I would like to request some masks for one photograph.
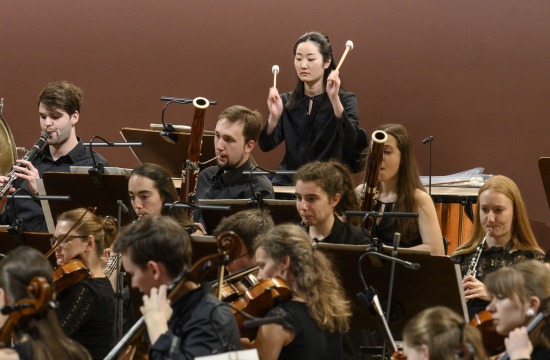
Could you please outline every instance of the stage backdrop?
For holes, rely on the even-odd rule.
[[[433,136],[433,174],[443,175],[482,165],[487,173],[508,175],[518,183],[524,194],[530,217],[543,244],[550,247],[550,213],[537,165],[538,157],[550,155],[547,137],[550,132],[550,21],[550,2],[542,0],[430,1],[345,0],[341,1],[274,1],[87,1],[0,1],[0,95],[5,101],[4,114],[12,128],[18,146],[31,146],[39,136],[36,97],[47,82],[64,79],[72,81],[84,88],[85,100],[77,132],[85,141],[98,134],[112,141],[121,141],[119,130],[123,127],[147,127],[149,123],[159,122],[163,104],[159,96],[195,97],[201,96],[217,100],[219,104],[207,110],[206,129],[213,129],[218,113],[227,106],[239,104],[258,109],[266,116],[266,95],[272,83],[271,65],[280,65],[279,91],[291,90],[295,83],[292,49],[297,37],[310,30],[320,30],[330,35],[336,60],[341,57],[347,40],[353,40],[355,47],[340,70],[345,88],[358,94],[361,126],[370,132],[381,123],[401,122],[409,129],[419,164],[425,175],[428,169],[428,147],[421,144],[423,137]],[[132,167],[138,164],[129,149],[101,150],[115,166]],[[171,105],[165,118],[170,123],[191,124],[192,106]],[[283,155],[281,148],[268,155],[257,149],[252,153],[262,167],[275,168]]]

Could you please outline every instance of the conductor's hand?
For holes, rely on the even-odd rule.
[[[463,279],[463,286],[466,300],[470,300],[476,298],[486,301],[490,301],[491,297],[488,292],[485,285],[480,281],[473,276],[469,275]]]
[[[0,200],[0,214],[2,214],[4,213],[7,200],[7,196],[15,191],[15,188],[11,187],[4,195]],[[8,178],[4,176],[0,176],[0,188],[3,188],[4,184],[8,181]]]
[[[33,166],[31,162],[24,160],[20,160],[16,161],[23,166],[15,166],[14,164],[13,170],[17,170],[14,174],[19,178],[26,180],[29,186],[29,188],[32,194],[38,194],[38,188],[36,182],[37,179],[39,179],[39,173],[37,169]]]

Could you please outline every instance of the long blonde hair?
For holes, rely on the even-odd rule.
[[[290,271],[294,279],[294,284],[289,284],[294,290],[303,294],[310,314],[320,328],[332,332],[346,332],[349,328],[349,319],[351,315],[350,302],[347,300],[343,289],[332,264],[322,252],[315,250],[310,238],[306,232],[297,225],[289,224],[282,224],[275,227],[257,238],[255,244],[256,249],[261,247],[274,261],[281,262],[287,255],[290,260]]]
[[[531,228],[524,203],[519,189],[513,180],[503,175],[499,175],[490,178],[479,190],[478,197],[485,191],[491,189],[497,191],[505,196],[513,202],[513,218],[511,231],[512,233],[512,249],[516,250],[533,251],[542,255],[544,253],[538,244]],[[480,220],[480,206],[477,206],[474,213],[474,220],[472,234],[469,240],[454,251],[453,256],[471,253],[481,242],[485,234],[483,227]]]

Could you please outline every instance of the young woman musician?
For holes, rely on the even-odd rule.
[[[420,181],[417,165],[408,133],[405,127],[399,124],[388,124],[380,126],[377,130],[384,131],[387,135],[387,140],[384,145],[378,185],[378,197],[372,211],[387,212],[418,212],[418,220],[414,219],[379,218],[374,221],[371,231],[372,238],[377,238],[387,245],[393,245],[394,232],[399,232],[401,236],[400,247],[413,247],[429,250],[432,255],[444,255],[444,247],[442,235],[433,201]],[[364,184],[355,188],[358,193],[363,192]],[[369,165],[371,153],[367,151],[367,166]]]
[[[530,260],[502,269],[490,274],[486,277],[487,291],[492,295],[492,299],[486,309],[491,312],[498,333],[508,337],[505,341],[506,351],[511,360],[527,359],[540,360],[550,358],[550,327],[544,318],[540,325],[528,336],[526,327],[539,312],[550,311],[550,271],[542,262]]]
[[[165,169],[158,165],[150,163],[144,163],[132,171],[129,178],[128,187],[129,194],[134,211],[139,220],[140,216],[166,215],[170,215],[180,222],[186,229],[190,235],[201,235],[205,234],[202,224],[193,222],[187,214],[186,209],[180,208],[176,208],[170,209],[164,206],[165,202],[174,202],[178,201],[178,194],[174,185],[172,179]]]
[[[55,254],[58,266],[62,268],[71,260],[78,258],[89,272],[89,278],[69,285],[66,289],[61,289],[58,285],[65,282],[63,278],[56,279],[56,289],[58,293],[59,306],[57,314],[61,326],[66,334],[86,347],[94,359],[103,359],[114,343],[114,328],[115,324],[114,307],[114,295],[112,287],[104,272],[101,258],[106,243],[110,244],[116,234],[117,228],[115,220],[110,217],[99,217],[86,209],[80,208],[62,213],[59,217],[52,240],[52,246],[56,245],[60,239],[65,238],[63,242],[55,247]]]
[[[89,360],[90,356],[84,347],[66,336],[59,325],[54,311],[50,303],[53,299],[53,290],[54,284],[51,266],[42,253],[32,248],[25,246],[20,246],[9,253],[0,263],[0,308],[6,310],[8,306],[13,310],[16,303],[28,300],[35,300],[28,290],[29,286],[34,279],[40,278],[45,280],[46,286],[50,287],[51,294],[42,299],[46,304],[34,304],[38,311],[21,317],[13,327],[11,334],[7,329],[17,310],[15,310],[8,315],[0,315],[0,321],[2,328],[2,338],[5,334],[9,340],[12,335],[14,342],[14,346],[0,349],[0,359],[39,360],[55,359],[64,360]]]
[[[302,219],[304,228],[309,234],[311,238],[321,242],[361,245],[368,243],[368,238],[361,228],[350,223],[340,220],[346,210],[359,210],[359,204],[353,188],[349,172],[345,166],[335,160],[326,162],[311,162],[300,167],[294,177],[295,183],[296,207]],[[350,221],[361,220],[357,218],[351,218]]]
[[[459,264],[462,271],[465,296],[468,301],[468,310],[471,318],[480,311],[484,310],[491,298],[484,283],[484,279],[487,274],[501,268],[530,259],[542,259],[544,255],[533,234],[521,194],[517,186],[510,178],[503,176],[493,176],[479,189],[478,198],[478,205],[475,209],[475,214],[472,234],[469,240],[452,254],[453,261]]]
[[[284,141],[286,150],[284,158],[280,165],[280,169],[295,170],[305,163],[317,160],[327,160],[333,158],[343,161],[345,145],[355,144],[359,125],[356,96],[352,93],[340,90],[340,79],[333,56],[332,46],[325,34],[318,32],[308,32],[300,37],[294,46],[294,66],[299,79],[294,91],[282,94],[274,87],[270,89],[267,101],[269,117],[261,132],[258,144],[263,151],[270,151]],[[281,177],[280,183],[290,184],[292,179]]]
[[[284,315],[287,319],[281,324],[260,325],[254,345],[258,351],[262,360],[279,359],[342,359],[342,333],[348,330],[351,313],[349,301],[345,298],[344,291],[332,265],[323,253],[315,250],[308,235],[299,226],[286,224],[276,226],[266,233],[259,236],[256,241],[256,250],[255,254],[259,268],[258,279],[262,280],[276,276],[283,278],[292,290],[292,299],[272,309],[267,316]]]
[[[404,347],[403,351],[407,360],[436,360],[459,359],[485,359],[485,353],[481,339],[481,335],[478,329],[465,323],[463,318],[453,311],[448,308],[441,306],[431,308],[427,309],[418,314],[408,322],[403,331]]]

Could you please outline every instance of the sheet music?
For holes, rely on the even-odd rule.
[[[250,349],[248,350],[243,350],[214,355],[197,357],[194,359],[201,360],[259,360],[259,356],[256,349]]]

